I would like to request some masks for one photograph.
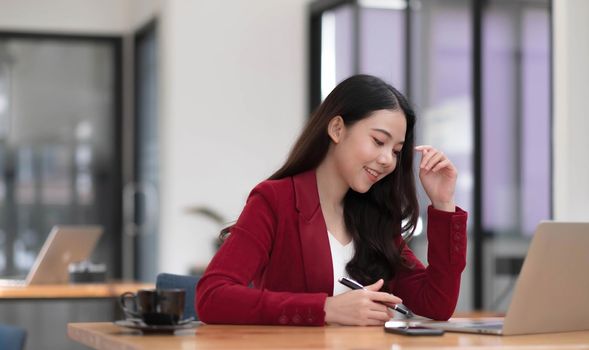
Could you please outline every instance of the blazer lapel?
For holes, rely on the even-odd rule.
[[[325,222],[321,209],[319,199],[315,170],[311,170],[297,175],[293,177],[296,207],[298,212],[298,219],[300,239],[306,285],[307,292],[324,292],[331,296],[333,293],[334,282],[332,260]]]

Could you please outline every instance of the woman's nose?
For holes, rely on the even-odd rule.
[[[381,165],[385,167],[388,167],[392,165],[393,163],[393,156],[392,152],[382,152],[377,159],[377,162]]]

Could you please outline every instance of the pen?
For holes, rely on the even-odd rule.
[[[338,281],[342,284],[354,290],[361,289],[366,289],[363,285],[356,281],[350,278],[345,277],[341,277]],[[412,314],[413,315],[411,311],[402,307],[398,305],[394,305],[393,307],[387,306],[390,309],[392,309],[398,312],[399,312],[407,317],[412,317]]]

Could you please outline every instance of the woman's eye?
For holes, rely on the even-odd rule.
[[[399,150],[393,150],[393,154],[397,157],[399,157],[401,153],[401,151]]]
[[[373,137],[374,142],[379,146],[385,145],[384,144],[384,142],[383,142],[378,139]]]

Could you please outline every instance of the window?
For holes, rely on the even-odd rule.
[[[445,151],[457,166],[460,175],[456,190],[456,200],[469,214],[469,261],[463,280],[459,308],[505,309],[510,290],[528,246],[530,237],[539,221],[551,218],[550,57],[550,0],[424,0],[418,1],[316,0],[310,6],[310,110],[316,108],[329,91],[338,83],[353,74],[366,73],[378,76],[400,89],[416,106],[418,116],[417,142],[436,145]],[[426,255],[424,236],[412,240],[412,247],[423,260]],[[421,191],[419,196],[424,219],[428,199]]]
[[[26,34],[0,33],[0,275],[22,275],[27,273],[53,225],[62,224],[100,224],[106,229],[94,255],[95,262],[107,263],[109,272],[118,278],[120,266],[118,249],[120,236],[120,134],[119,130],[120,112],[120,38],[60,36]]]

